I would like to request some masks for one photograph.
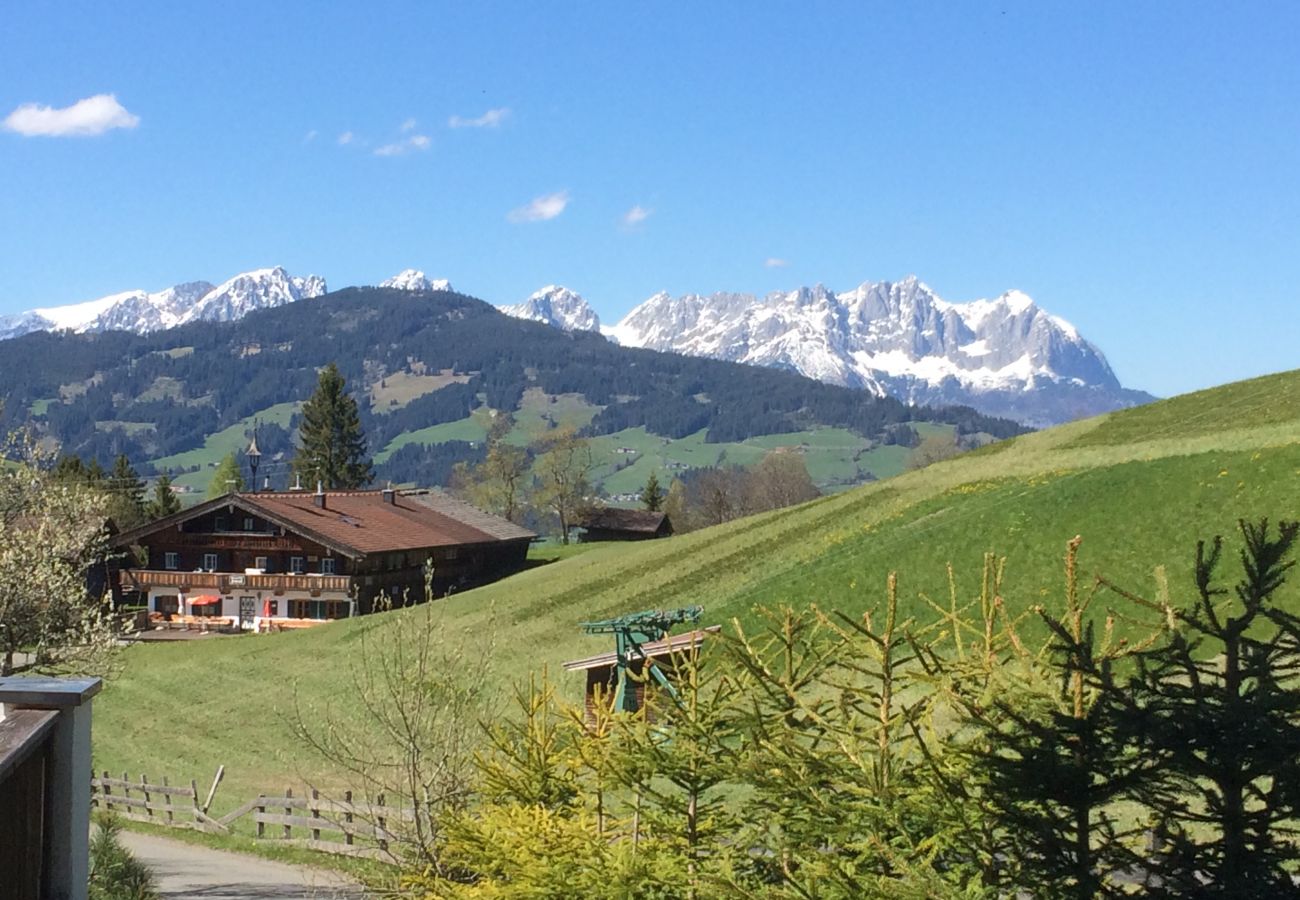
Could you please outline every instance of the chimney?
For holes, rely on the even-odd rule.
[[[395,499],[396,495],[394,489],[390,486],[382,490],[382,497],[384,502],[395,506]]]
[[[301,477],[300,473],[295,473],[295,480],[293,485],[290,490],[299,492],[304,490],[301,484]]]
[[[263,488],[264,491],[271,491],[271,485],[269,475],[264,477]]]
[[[315,506],[321,509],[326,509],[326,496],[323,489],[323,483],[318,481],[315,495],[313,497],[313,502]]]

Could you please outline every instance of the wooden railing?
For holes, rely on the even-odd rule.
[[[91,700],[103,686],[99,678],[52,679],[35,677],[0,677],[0,900],[28,900],[33,897],[84,900],[87,896],[89,815]]]
[[[281,592],[289,590],[315,592],[329,591],[348,592],[352,585],[352,577],[344,575],[270,574],[250,574],[211,572],[190,572],[170,570],[124,569],[121,573],[121,585],[124,590],[139,591],[160,587],[172,587],[183,592],[208,590],[224,594],[246,590],[256,590]]]
[[[0,845],[0,898],[42,897],[45,838],[44,803],[50,735],[59,713],[49,710],[16,710],[0,721],[0,827],[5,833]]]

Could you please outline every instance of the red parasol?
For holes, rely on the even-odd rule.
[[[262,616],[264,618],[269,618],[271,615],[271,601],[268,599],[264,601]]]
[[[201,606],[212,605],[220,603],[220,597],[213,595],[201,595],[190,601],[190,606]]]

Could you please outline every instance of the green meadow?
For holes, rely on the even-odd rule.
[[[490,586],[437,601],[446,640],[488,659],[490,684],[499,690],[545,666],[574,700],[581,695],[580,679],[562,674],[561,662],[613,648],[607,639],[582,635],[578,622],[649,608],[703,604],[706,624],[751,619],[757,607],[798,603],[860,614],[881,600],[888,572],[898,571],[905,612],[923,622],[932,614],[926,598],[947,605],[950,564],[960,600],[976,597],[984,553],[1007,557],[1003,596],[1013,613],[1060,601],[1065,542],[1080,534],[1085,583],[1099,573],[1141,595],[1156,592],[1156,567],[1164,566],[1174,600],[1187,595],[1195,541],[1222,532],[1231,539],[1238,517],[1300,517],[1300,375],[1298,371],[1219,388],[1029,435],[795,507],[660,541],[568,551],[540,550],[551,561]],[[293,739],[289,723],[295,704],[355,716],[349,689],[363,633],[381,642],[394,640],[417,609],[343,621],[296,634],[219,638],[174,645],[137,646],[125,651],[125,668],[95,703],[95,751],[97,768],[204,782],[221,763],[227,768],[217,807],[230,808],[259,790],[276,791],[310,781],[322,786],[343,786]],[[718,452],[716,444],[673,450],[625,434],[612,447],[643,443],[643,455]],[[1123,629],[1128,610],[1116,595],[1103,595],[1096,609],[1116,608]],[[1284,601],[1300,612],[1299,576],[1285,589]],[[844,434],[809,434],[802,443],[846,441]]]

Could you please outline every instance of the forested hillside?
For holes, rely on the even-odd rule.
[[[269,459],[290,451],[297,405],[312,393],[318,367],[335,360],[361,404],[363,423],[382,478],[438,482],[457,459],[474,458],[482,431],[473,416],[487,409],[525,412],[520,420],[542,429],[562,418],[594,435],[612,435],[632,428],[668,441],[698,435],[710,445],[833,426],[863,438],[863,445],[914,442],[916,423],[951,425],[958,433],[1008,437],[1023,429],[963,408],[919,409],[782,371],[620,347],[595,334],[568,333],[502,315],[482,301],[450,292],[417,293],[375,288],[351,288],[322,297],[252,314],[234,323],[193,325],[145,336],[122,333],[76,335],[39,333],[6,342],[0,362],[4,428],[31,424],[67,451],[107,462],[122,452],[145,471],[169,469],[180,474],[210,464],[214,436],[235,447],[255,418],[259,423],[259,443]]]

